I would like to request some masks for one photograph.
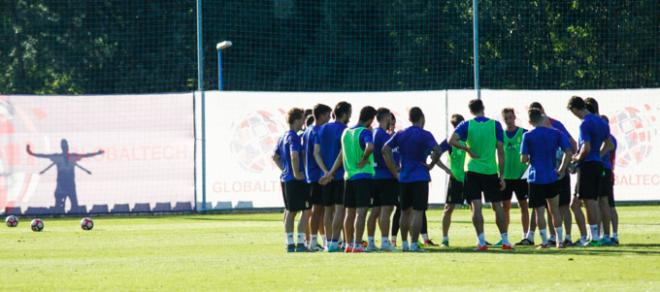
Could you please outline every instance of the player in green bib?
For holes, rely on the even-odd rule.
[[[446,166],[440,159],[436,164],[449,175],[449,180],[447,188],[446,202],[444,208],[442,223],[443,240],[441,246],[444,247],[449,247],[449,239],[448,234],[451,222],[451,217],[456,205],[461,205],[465,203],[465,199],[463,193],[465,172],[464,168],[466,152],[458,148],[450,146],[446,138],[440,145],[440,156],[445,152],[449,152],[448,161],[449,166]],[[464,121],[464,117],[458,113],[451,116],[451,125],[455,128]],[[458,142],[464,145],[464,142]]]
[[[502,117],[505,123],[506,128],[503,137],[503,143],[505,155],[505,164],[503,176],[506,186],[503,192],[503,206],[505,214],[505,223],[508,227],[510,220],[511,200],[514,192],[515,193],[521,213],[521,219],[523,230],[522,239],[517,245],[533,245],[533,241],[528,240],[528,235],[530,228],[530,216],[528,206],[528,184],[526,178],[523,178],[529,164],[521,162],[520,155],[523,134],[528,131],[516,125],[516,116],[513,108],[504,108],[502,111]]]
[[[371,204],[373,185],[373,177],[375,173],[375,168],[373,154],[374,146],[372,133],[369,129],[376,115],[376,109],[369,105],[361,109],[358,124],[344,131],[341,137],[341,149],[338,160],[327,175],[322,178],[322,184],[326,184],[340,167],[344,167],[344,179],[346,183],[344,194],[345,217],[344,222],[344,232],[347,245],[344,252],[351,253],[360,253],[365,251],[362,245],[362,238],[365,228],[367,210]]]
[[[488,251],[483,226],[482,203],[482,192],[487,202],[491,203],[495,212],[497,225],[502,237],[502,250],[511,250],[512,246],[508,238],[508,227],[505,223],[504,212],[502,201],[502,192],[505,188],[505,180],[497,174],[504,173],[503,131],[500,122],[484,117],[484,106],[482,100],[476,99],[469,102],[469,110],[476,118],[461,123],[455,130],[450,139],[449,144],[467,152],[464,185],[464,196],[471,203],[472,219],[477,235],[478,240],[477,251]],[[460,141],[466,142],[464,146]]]

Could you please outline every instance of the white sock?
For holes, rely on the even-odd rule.
[[[328,242],[327,243],[327,239],[325,235],[323,235],[321,236],[322,242],[322,243],[324,247],[327,246]]]
[[[429,239],[428,234],[422,234],[422,237],[424,242],[429,241]]]
[[[543,244],[547,244],[548,243],[547,230],[545,229],[541,229],[540,231],[539,229],[542,241]]]
[[[448,236],[443,236],[443,241],[447,241],[448,243],[449,238],[448,240]]]
[[[593,224],[595,225],[590,225],[591,235],[592,241],[596,241],[600,240],[600,236],[598,231],[598,227],[599,228],[597,224]]]
[[[534,232],[530,231],[528,231],[525,238],[528,240],[533,242],[534,240]]]
[[[312,235],[311,238],[310,246],[316,247],[315,246],[318,244],[317,239],[317,235]]]
[[[402,248],[405,249],[409,249],[408,241],[402,241]]]
[[[556,227],[555,230],[556,230],[557,238],[557,242],[563,242],[563,227]]]
[[[485,236],[484,233],[480,233],[478,236],[478,245],[481,246],[485,246],[486,244]]]
[[[298,233],[297,243],[299,244],[303,244],[305,240],[305,234],[303,233]]]
[[[501,233],[502,242],[503,246],[505,244],[510,244],[508,237],[508,233]]]
[[[568,234],[565,236],[565,240],[572,241],[572,239],[570,234]]]
[[[286,233],[286,241],[288,245],[292,245],[294,244],[294,240],[293,233]]]
[[[375,244],[374,237],[372,236],[368,236],[368,245],[371,246],[375,246]]]

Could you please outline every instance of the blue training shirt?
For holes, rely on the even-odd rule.
[[[279,179],[283,182],[287,182],[295,179],[293,171],[291,156],[291,152],[297,151],[300,155],[302,148],[299,137],[296,132],[290,130],[285,132],[282,138],[279,142],[277,152],[280,156],[281,160],[284,165],[284,169]],[[303,162],[302,158],[299,158],[299,170],[302,170],[303,166]]]
[[[600,149],[604,142],[610,135],[609,125],[606,124],[599,116],[592,114],[587,114],[584,118],[580,126],[579,143],[581,149],[586,142],[590,142],[591,147],[589,152],[584,161],[591,161],[602,162],[602,158],[600,156]]]
[[[412,126],[393,135],[385,144],[392,148],[398,147],[401,162],[400,182],[406,183],[431,180],[429,171],[426,165],[426,159],[433,149],[437,144],[436,140],[430,132],[416,126]]]
[[[572,137],[572,136],[568,131],[564,125],[559,121],[552,118],[548,118],[552,127],[555,129],[559,130],[561,132],[565,135],[566,135],[568,140],[569,140],[569,144]]]
[[[448,140],[446,139],[444,139],[440,144],[439,146],[440,150],[440,155],[445,152],[447,152],[451,154],[452,150],[452,149],[451,145],[448,144]]]
[[[313,125],[308,127],[303,134],[302,141],[303,139],[303,144],[305,164],[305,177],[307,183],[318,182],[323,174],[314,157],[315,138],[320,127],[320,126]]]
[[[530,156],[530,167],[527,182],[537,184],[547,184],[552,183],[558,180],[558,176],[556,172],[555,163],[555,154],[558,147],[564,150],[570,149],[570,145],[566,137],[558,130],[545,127],[537,127],[523,134],[521,149],[521,154]]]
[[[374,153],[373,151],[375,166],[375,174],[374,179],[393,179],[392,175],[387,167],[382,155],[382,148],[385,144],[391,137],[391,135],[387,133],[387,131],[379,127],[373,131],[373,135]]]
[[[330,170],[333,166],[338,155],[341,149],[341,136],[343,132],[347,127],[346,125],[335,120],[334,122],[328,123],[320,127],[315,138],[314,143],[321,146],[314,146],[317,147],[321,147],[321,156],[325,165]],[[335,180],[343,180],[344,171],[341,167],[335,174],[333,178]]]

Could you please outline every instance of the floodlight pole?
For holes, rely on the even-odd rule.
[[[479,70],[479,46],[478,23],[478,0],[472,0],[473,8],[473,12],[472,10],[473,18],[473,50],[474,58],[473,56],[474,62],[474,86],[476,93],[477,99],[481,99],[480,91]]]
[[[218,64],[218,90],[221,91],[223,90],[223,77],[222,56],[222,52],[223,50],[231,47],[232,46],[232,42],[226,40],[221,42],[217,43],[216,48],[217,52]]]
[[[202,18],[202,0],[197,0],[197,52],[198,70],[197,74],[198,84],[198,91],[201,95],[201,162],[202,196],[202,203],[201,210],[202,212],[206,211],[206,146],[205,103],[204,80],[204,68],[203,49]],[[195,201],[197,204],[197,194],[195,197]]]

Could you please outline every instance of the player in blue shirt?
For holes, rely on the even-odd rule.
[[[335,107],[333,113],[335,120],[320,127],[314,141],[315,145],[314,150],[314,157],[324,176],[328,173],[337,160],[341,149],[341,135],[346,128],[352,113],[352,105],[346,102],[339,102]],[[326,247],[327,252],[336,252],[340,251],[338,243],[343,226],[344,216],[344,204],[343,200],[344,190],[343,168],[339,168],[334,175],[333,180],[321,188],[323,203],[325,207],[323,220],[326,234],[330,241]]]
[[[343,167],[345,171],[344,178],[345,182],[344,197],[345,216],[344,223],[344,234],[347,245],[344,252],[351,253],[360,253],[365,251],[362,242],[362,238],[365,228],[367,211],[371,204],[373,185],[373,177],[375,173],[374,162],[372,153],[374,149],[373,140],[373,135],[370,129],[376,115],[376,109],[370,106],[366,106],[361,109],[358,123],[354,126],[345,130],[342,136],[342,148],[338,158],[330,171],[322,177],[320,184],[324,185],[332,180],[334,175],[339,168]]]
[[[579,229],[586,241],[586,225],[584,215],[581,210],[581,204],[580,200],[576,199],[571,202],[572,193],[571,182],[571,173],[569,168],[560,178],[558,182],[559,200],[559,209],[562,216],[565,235],[564,246],[569,247],[575,245],[572,241],[571,235],[572,231],[572,220],[571,211],[573,211]],[[566,136],[571,146],[571,150],[574,154],[577,150],[577,143],[572,136],[561,122],[548,116],[543,107],[539,102],[532,102],[529,108],[535,108],[540,110],[544,117],[543,126],[556,129]],[[534,233],[536,229],[536,221],[532,220],[530,224],[530,231],[527,235],[524,244],[534,245]],[[556,235],[553,229],[549,229],[550,237],[548,241],[550,245],[556,245]],[[564,152],[559,148],[556,155],[557,167],[563,158]],[[551,215],[548,209],[547,214],[547,220],[551,221]],[[536,218],[533,209],[531,217]]]
[[[395,204],[396,208],[392,217],[391,238],[390,243],[394,249],[397,243],[397,236],[399,229],[400,218],[401,212],[398,195],[395,198],[396,202]],[[421,233],[422,238],[424,241],[424,246],[438,246],[428,237],[427,230],[427,221],[426,210],[423,214]],[[396,130],[396,117],[392,113],[391,118],[391,122],[388,127],[387,131],[390,137],[395,134]],[[394,148],[392,148],[392,157],[394,162],[396,166],[400,168],[400,158],[398,146]],[[397,186],[395,189],[398,194],[398,185],[398,180],[397,182]]]
[[[618,143],[614,136],[610,135],[610,138],[613,144],[614,148],[613,150],[605,153],[601,153],[604,166],[604,171],[599,193],[608,195],[608,204],[610,208],[612,234],[609,239],[609,243],[615,245],[619,244],[617,235],[618,229],[618,213],[616,209],[613,190],[614,182],[614,176],[613,172],[615,164],[615,160]],[[607,116],[601,114],[601,118],[609,125],[609,120]],[[602,223],[606,225],[606,222]]]
[[[523,135],[521,150],[521,161],[530,163],[529,175],[527,180],[529,184],[529,206],[535,209],[536,220],[541,234],[542,242],[539,248],[549,248],[546,228],[545,215],[545,206],[547,205],[550,211],[552,220],[557,237],[556,244],[557,248],[563,248],[563,232],[561,214],[559,210],[559,201],[557,183],[560,174],[564,173],[567,167],[571,154],[570,145],[567,140],[565,135],[557,130],[543,126],[543,116],[540,110],[533,108],[529,110],[529,122],[535,128]],[[558,148],[562,149],[564,153],[560,166],[556,169],[555,156]]]
[[[503,250],[509,250],[513,248],[508,238],[508,227],[505,223],[505,216],[502,202],[503,198],[502,191],[507,187],[503,178],[497,174],[504,174],[504,163],[503,132],[501,124],[484,116],[485,107],[480,99],[470,100],[468,107],[475,118],[462,123],[457,127],[449,140],[449,144],[466,152],[466,169],[464,185],[464,196],[471,203],[472,219],[478,241],[476,251],[488,251],[483,226],[482,203],[482,193],[486,200],[491,203],[496,216],[496,223],[501,234]],[[461,141],[465,141],[464,145]]]
[[[323,174],[314,157],[315,142],[315,138],[320,128],[329,121],[332,110],[329,106],[322,104],[317,104],[313,110],[314,124],[308,126],[302,135],[304,155],[305,176],[310,192],[310,204],[312,205],[309,224],[310,228],[311,238],[309,245],[310,250],[315,251],[319,250],[317,242],[317,233],[321,232],[323,248],[327,245],[327,240],[323,223],[324,207],[322,197],[321,186],[318,182]]]
[[[602,158],[608,153],[601,150],[600,154],[603,165],[603,171],[598,188],[598,199],[600,224],[602,235],[600,244],[605,245],[611,245],[613,244],[610,238],[610,226],[612,215],[612,209],[609,203],[609,189],[608,185],[612,182],[609,174],[607,170],[607,166],[610,163]],[[586,109],[591,113],[599,117],[599,107],[597,101],[591,97],[584,98]],[[609,131],[609,123],[603,119],[603,120],[607,125]],[[607,139],[611,141],[610,134]]]
[[[600,183],[598,191],[598,202],[603,236],[601,240],[602,245],[613,245],[614,243],[610,238],[610,223],[614,223],[613,220],[618,220],[618,214],[614,214],[615,210],[610,203],[610,199],[609,199],[613,192],[613,177],[611,169],[611,163],[609,154],[616,150],[616,145],[613,136],[609,134],[608,141],[613,146],[611,151],[601,150],[600,155],[602,159],[603,167],[603,174],[600,180]],[[609,120],[600,116],[598,103],[593,97],[587,97],[585,100],[585,105],[588,111],[598,116],[606,123],[609,130]],[[616,215],[617,219],[613,219]]]
[[[419,247],[418,240],[421,230],[424,211],[428,208],[428,196],[430,177],[430,170],[438,160],[439,146],[431,133],[423,129],[425,122],[424,114],[419,107],[412,107],[409,112],[409,120],[413,125],[393,135],[385,144],[382,149],[383,158],[392,176],[399,181],[399,199],[402,212],[400,222],[403,243],[402,247],[404,251],[424,251]],[[401,169],[397,166],[392,158],[392,149],[399,147]],[[411,243],[409,247],[407,240],[408,231],[410,231]],[[430,155],[432,159],[431,164],[427,164],[426,160]]]
[[[600,217],[598,198],[600,197],[598,190],[603,170],[603,166],[602,159],[600,155],[601,151],[608,152],[612,150],[613,146],[609,138],[610,134],[609,127],[600,117],[595,115],[587,110],[585,101],[580,97],[574,96],[569,100],[567,108],[577,117],[583,121],[580,126],[579,145],[579,152],[573,156],[573,162],[579,165],[578,181],[577,185],[578,191],[578,197],[583,203],[586,208],[587,219],[591,233],[591,246],[601,246],[603,243],[600,239],[599,229]]]
[[[284,223],[285,228],[288,252],[303,252],[308,250],[304,244],[308,218],[309,200],[308,190],[304,180],[303,165],[301,154],[303,150],[301,145],[300,138],[296,133],[301,129],[304,122],[304,111],[299,108],[292,108],[287,115],[287,121],[289,125],[289,129],[279,141],[277,150],[273,156],[273,161],[279,166],[282,171],[280,179],[284,186],[285,207],[286,209]],[[300,219],[298,226],[298,236],[297,245],[294,245],[293,231],[295,218],[298,212],[302,213]]]
[[[381,232],[381,250],[386,251],[393,251],[393,246],[389,243],[390,218],[397,199],[398,182],[394,178],[387,167],[382,155],[382,149],[384,145],[392,136],[387,132],[392,122],[392,115],[389,109],[382,107],[377,110],[376,119],[378,123],[378,127],[374,129],[373,134],[375,171],[373,187],[374,185],[372,206],[367,223],[368,244],[367,251],[373,251],[377,250],[374,239],[377,221]]]

